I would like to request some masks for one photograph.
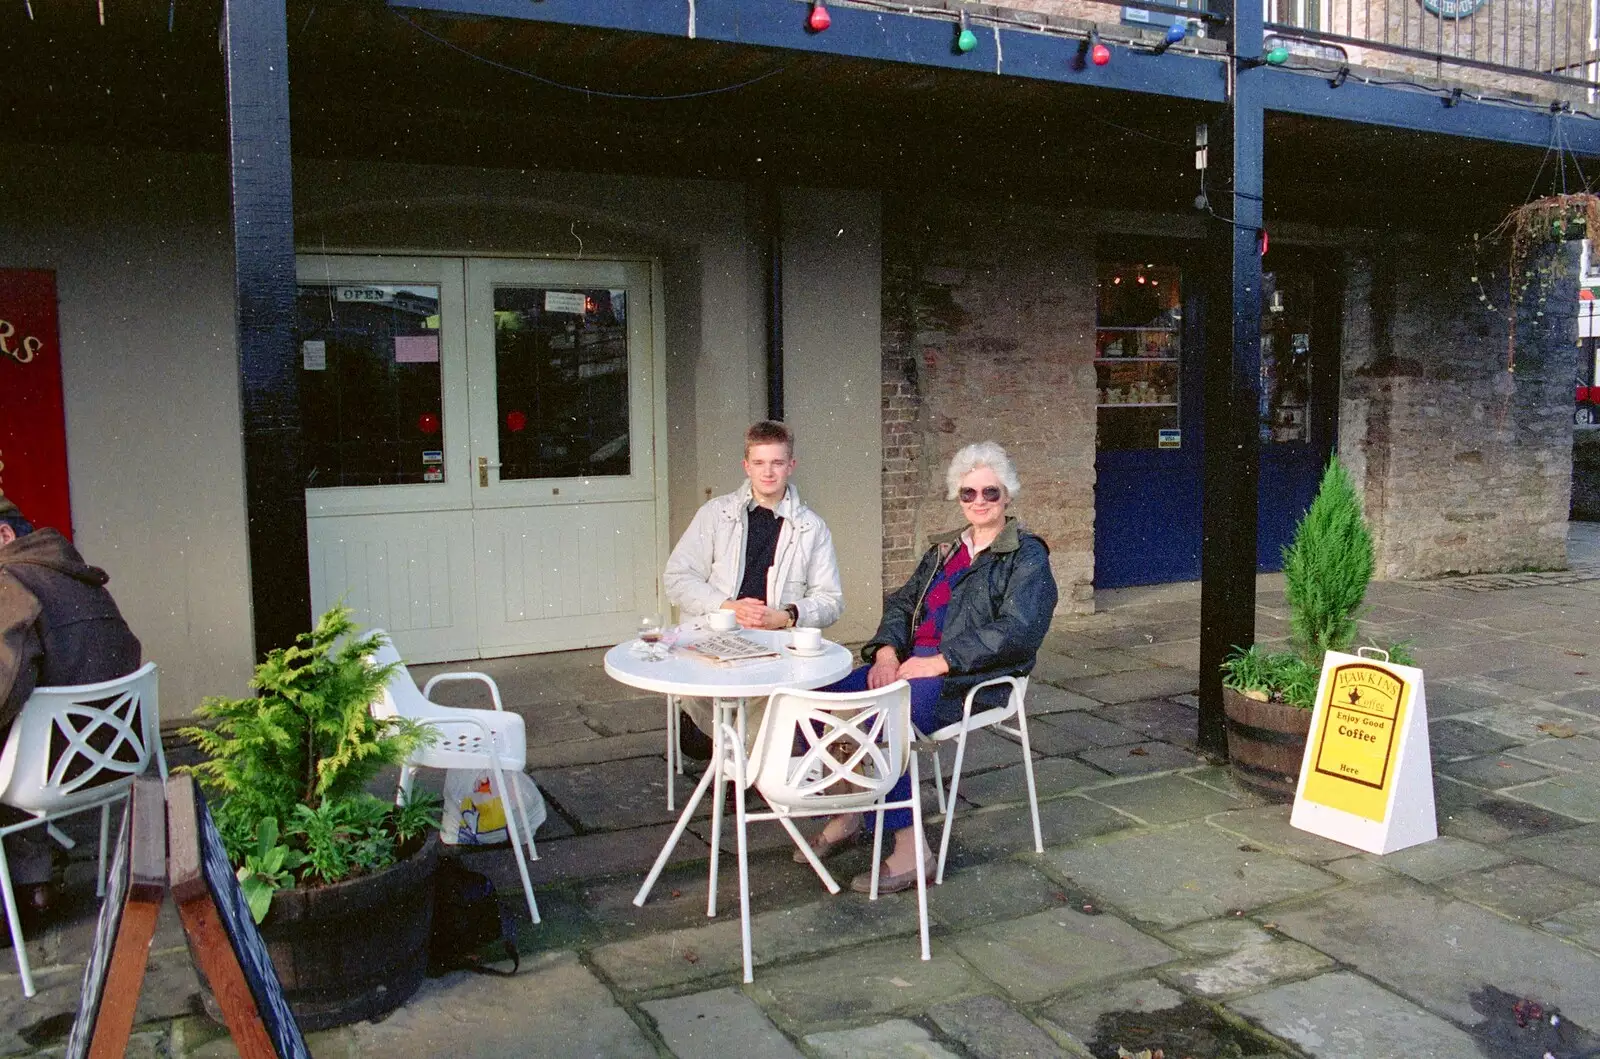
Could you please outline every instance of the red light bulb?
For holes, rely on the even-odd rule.
[[[1092,47],[1090,53],[1091,62],[1097,66],[1103,66],[1109,63],[1111,56],[1109,48],[1102,43],[1097,42]]]
[[[831,24],[831,16],[826,7],[820,0],[815,0],[807,19],[807,26],[810,31],[819,33],[828,29]]]

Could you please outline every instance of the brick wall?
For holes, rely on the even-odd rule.
[[[931,533],[960,526],[959,507],[945,498],[944,471],[958,447],[991,439],[1004,445],[1016,463],[1023,490],[1011,510],[1049,543],[1063,612],[1092,612],[1095,393],[1093,366],[1094,279],[1092,245],[1084,246],[1081,224],[940,200],[891,202],[885,206],[883,311],[884,583],[891,590],[907,580]]]
[[[1378,554],[1378,576],[1387,579],[1427,577],[1449,573],[1564,568],[1572,449],[1572,381],[1576,369],[1575,324],[1566,307],[1575,304],[1575,270],[1570,262],[1545,301],[1546,317],[1534,317],[1539,300],[1530,298],[1518,336],[1515,374],[1505,372],[1507,323],[1480,305],[1470,256],[1459,241],[1442,236],[1423,241],[1396,240],[1350,256],[1346,299],[1340,425],[1340,455],[1360,483]]]

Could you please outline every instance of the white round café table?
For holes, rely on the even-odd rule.
[[[721,723],[714,726],[712,762],[685,806],[666,843],[633,901],[636,906],[642,906],[707,790],[724,779],[723,724],[732,724],[742,737],[745,731],[745,706],[748,699],[768,697],[777,688],[815,689],[830,684],[851,672],[855,660],[849,649],[825,639],[820,654],[802,657],[786,648],[792,637],[788,631],[740,630],[742,636],[778,650],[778,657],[726,666],[714,665],[682,652],[672,650],[664,660],[653,660],[634,653],[634,639],[609,649],[604,660],[606,674],[619,682],[643,690],[672,695],[713,699]],[[722,799],[714,799],[712,816],[708,916],[715,916]],[[687,638],[705,633],[688,633]]]

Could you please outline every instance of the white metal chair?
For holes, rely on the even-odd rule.
[[[101,811],[97,896],[104,896],[111,805],[128,797],[135,777],[147,771],[153,759],[163,780],[168,776],[160,735],[157,666],[148,662],[129,676],[92,684],[35,688],[13,723],[0,758],[0,802],[31,814],[33,818],[0,827],[0,837],[42,825],[53,840],[70,849],[76,844],[53,822],[98,807]],[[0,882],[14,950],[26,997],[36,994],[3,841],[0,841]]]
[[[873,691],[845,693],[780,689],[772,693],[748,760],[737,732],[725,724],[723,740],[734,769],[744,980],[752,982],[752,951],[749,902],[747,825],[751,821],[774,820],[784,827],[832,894],[840,888],[794,824],[795,818],[877,812],[870,899],[876,900],[882,852],[884,810],[903,807],[912,810],[918,864],[926,863],[917,758],[912,749],[909,684],[902,680]],[[926,880],[919,871],[917,887],[922,960],[930,959]],[[909,767],[911,787],[908,799],[885,801],[894,785]],[[772,808],[762,812],[748,812],[746,789],[752,785]]]
[[[372,704],[371,711],[376,717],[403,717],[434,727],[440,735],[435,742],[416,751],[402,767],[397,802],[409,793],[417,768],[488,770],[492,791],[505,806],[509,841],[517,864],[532,922],[541,922],[526,860],[538,858],[526,807],[522,801],[519,785],[506,779],[509,774],[522,772],[526,764],[526,734],[522,716],[505,711],[497,685],[487,674],[463,671],[436,675],[419,691],[388,636],[381,630],[373,630],[382,640],[372,659],[379,664],[399,663],[391,676],[380,699]],[[448,707],[432,702],[428,695],[437,684],[454,681],[476,681],[487,685],[495,709],[484,710]]]
[[[981,728],[992,727],[1020,739],[1036,853],[1043,853],[1042,836],[1024,700],[1028,682],[1028,677],[1003,676],[982,682],[970,689],[965,699],[962,720],[938,729],[922,738],[933,742],[919,747],[932,756],[936,790],[939,808],[944,817],[935,882],[941,884],[956,811],[956,802],[968,733]],[[1006,702],[1001,706],[982,709],[973,714],[975,698],[981,689],[1004,684],[1011,686]],[[956,739],[956,749],[948,798],[945,793],[938,758],[938,743]],[[1015,728],[1005,724],[1014,717],[1016,721]]]

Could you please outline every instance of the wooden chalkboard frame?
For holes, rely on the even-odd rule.
[[[204,800],[190,775],[167,780],[168,830],[168,881],[196,961],[210,986],[242,1059],[312,1059],[284,995],[277,974],[253,919]]]
[[[167,880],[166,819],[163,784],[158,778],[136,778],[125,808],[81,990],[79,1009],[68,1039],[65,1059],[116,1059],[126,1052],[160,909],[165,900]]]

